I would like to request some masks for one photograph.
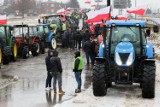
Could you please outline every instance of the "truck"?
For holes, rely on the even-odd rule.
[[[141,89],[142,89],[142,97],[145,98],[154,98],[155,96],[155,85],[156,67],[154,57],[154,51],[153,44],[146,38],[150,36],[150,28],[146,27],[147,22],[145,21],[129,20],[122,21],[118,20],[110,20],[112,21],[107,21],[103,28],[103,42],[100,44],[97,57],[96,58],[96,64],[94,65],[93,72],[93,94],[96,96],[105,96],[107,93],[107,89],[112,86],[113,82],[116,85],[122,84],[125,85],[133,85],[133,83],[137,83],[139,84]]]

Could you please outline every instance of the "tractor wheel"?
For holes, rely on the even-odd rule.
[[[145,98],[154,98],[155,96],[155,62],[148,62],[144,64],[143,72],[142,87],[142,97]]]
[[[22,58],[25,59],[28,57],[29,53],[29,51],[28,46],[24,46],[22,52]]]
[[[51,47],[51,49],[56,49],[57,47],[57,42],[55,38],[53,36],[50,43]]]
[[[2,49],[0,47],[0,67],[1,69],[2,59]]]
[[[103,64],[98,64],[94,66],[93,73],[93,94],[96,96],[105,96],[107,93],[107,88],[105,80],[105,65]]]
[[[11,50],[9,46],[5,47],[4,46],[2,54],[3,58],[3,64],[9,64],[10,60],[10,54]]]
[[[44,54],[45,52],[45,46],[44,42],[41,42],[41,54]]]
[[[15,61],[17,60],[18,50],[17,43],[14,41],[13,40],[12,47],[12,56],[11,56],[14,62]]]
[[[37,41],[35,41],[34,44],[34,49],[31,51],[33,56],[38,56],[40,52],[40,43]]]

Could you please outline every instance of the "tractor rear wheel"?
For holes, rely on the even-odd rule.
[[[17,59],[18,49],[17,44],[14,40],[12,46],[12,57],[13,61],[16,61]]]
[[[143,73],[142,88],[142,97],[145,98],[154,98],[155,96],[155,62],[148,62],[144,64]]]
[[[2,49],[0,47],[0,67],[1,69],[2,59]]]
[[[3,64],[9,64],[10,60],[10,54],[11,50],[9,46],[7,46],[3,48],[2,57],[3,55]]]
[[[105,80],[105,65],[103,64],[98,64],[94,66],[93,73],[93,94],[96,96],[105,96],[107,93],[107,88]]]
[[[55,38],[53,36],[50,42],[51,48],[52,49],[56,49],[57,47],[57,42]]]
[[[40,43],[37,41],[35,41],[34,44],[34,49],[31,51],[33,56],[38,56],[40,52]]]

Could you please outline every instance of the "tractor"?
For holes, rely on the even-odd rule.
[[[49,27],[50,29],[49,24],[38,24],[37,27],[38,35],[41,39],[42,43],[42,49],[41,53],[44,54],[45,52],[45,48],[49,46],[50,46],[50,41],[49,43],[50,40],[48,39],[52,37],[49,36],[53,36],[48,34],[50,34],[50,30]]]
[[[20,25],[14,25],[13,28],[13,32],[18,44],[18,55],[22,57],[24,59],[26,59],[29,55],[29,51],[31,51],[32,55],[35,56],[39,55],[41,48],[40,50],[41,44],[41,40],[39,36],[37,36],[37,27],[35,26],[22,25],[24,24]]]
[[[150,34],[150,28],[146,28],[146,21],[136,21],[132,20],[128,21],[112,20],[111,21],[107,21],[103,28],[103,42],[100,44],[97,57],[96,58],[96,64],[94,65],[93,72],[93,94],[96,96],[105,96],[107,93],[107,89],[112,86],[113,81],[116,85],[122,84],[125,85],[133,85],[133,83],[138,83],[142,89],[142,97],[145,98],[154,98],[155,96],[155,79],[156,67],[154,57],[154,50],[153,46],[151,42],[147,40],[147,36],[148,38]]]
[[[49,26],[50,32],[47,39],[48,45],[49,43],[48,47],[52,49],[56,49],[58,45],[61,45],[62,41],[62,36],[63,32],[67,29],[65,28],[69,28],[69,27],[73,30],[77,27],[74,20],[70,18],[72,17],[65,15],[58,15],[54,14],[56,15],[50,15],[44,16],[46,20],[46,24],[50,25]]]
[[[9,64],[10,60],[15,61],[17,60],[17,44],[16,40],[11,33],[12,29],[12,27],[8,25],[0,25],[0,63],[3,62],[3,64]]]

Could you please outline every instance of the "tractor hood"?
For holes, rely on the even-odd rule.
[[[132,44],[133,43],[127,42],[121,42],[119,43],[118,43],[115,49],[115,53],[114,58],[115,63],[119,66],[131,66],[133,63],[135,59],[135,55],[134,48]]]

